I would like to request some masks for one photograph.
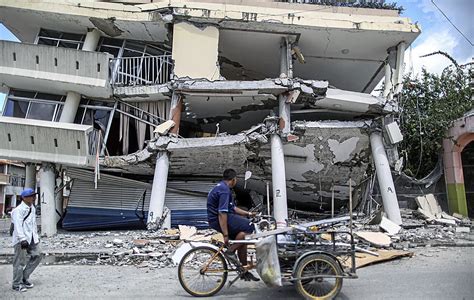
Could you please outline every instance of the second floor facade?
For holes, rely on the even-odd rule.
[[[284,38],[290,43],[293,63],[292,76],[308,80],[327,80],[336,88],[369,94],[384,75],[383,67],[388,57],[388,50],[402,42],[409,46],[421,30],[407,18],[399,16],[398,11],[394,10],[315,5],[266,1],[188,1],[156,1],[133,4],[112,3],[108,1],[83,2],[65,1],[21,1],[1,0],[0,21],[16,35],[22,44],[1,41],[0,80],[4,86],[19,89],[27,85],[38,91],[60,93],[73,91],[89,97],[110,98],[114,95],[129,95],[131,99],[144,91],[123,89],[127,87],[167,85],[170,81],[185,78],[197,79],[249,81],[280,77],[281,46]],[[92,50],[84,51],[83,47],[89,30],[96,30],[100,35]],[[162,93],[156,93],[155,97],[163,97]]]

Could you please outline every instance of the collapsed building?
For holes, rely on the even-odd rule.
[[[250,170],[253,175],[244,187],[262,198],[269,195],[277,223],[284,224],[288,216],[288,206],[309,211],[332,210],[369,197],[376,173],[385,210],[392,221],[402,223],[390,169],[401,167],[396,145],[402,138],[397,125],[397,95],[401,88],[404,51],[420,33],[420,28],[395,10],[260,1],[29,1],[0,0],[0,21],[23,42],[1,41],[0,80],[3,92],[8,93],[0,123],[0,157],[25,162],[28,176],[34,176],[38,166],[42,231],[46,236],[55,234],[57,221],[61,220],[64,228],[73,229],[148,225],[151,229],[165,225],[190,224],[206,227],[206,194],[226,168],[235,168],[240,175]],[[385,76],[383,96],[377,97],[369,94]],[[63,188],[69,191],[67,206],[62,203]]]

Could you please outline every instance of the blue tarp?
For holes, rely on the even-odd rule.
[[[85,208],[68,206],[65,216],[62,223],[63,228],[67,230],[86,230],[109,229],[145,229],[146,219],[148,212],[126,210],[95,208]],[[171,224],[173,228],[179,225],[195,226],[199,229],[204,229],[208,228],[207,217],[207,211],[204,209],[197,209],[193,210],[171,210]],[[145,215],[145,219],[140,218]]]

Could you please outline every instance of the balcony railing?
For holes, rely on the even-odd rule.
[[[162,55],[160,56],[126,57],[112,59],[110,63],[111,73],[112,75],[111,84],[115,86],[130,86],[151,85],[162,84],[166,83],[170,80],[173,66],[171,55]]]

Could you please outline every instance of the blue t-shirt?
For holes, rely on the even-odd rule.
[[[209,223],[218,221],[218,212],[225,212],[229,214],[235,213],[235,206],[234,202],[232,198],[232,193],[230,189],[227,184],[223,181],[221,181],[209,192],[207,200],[207,209],[208,219]]]

